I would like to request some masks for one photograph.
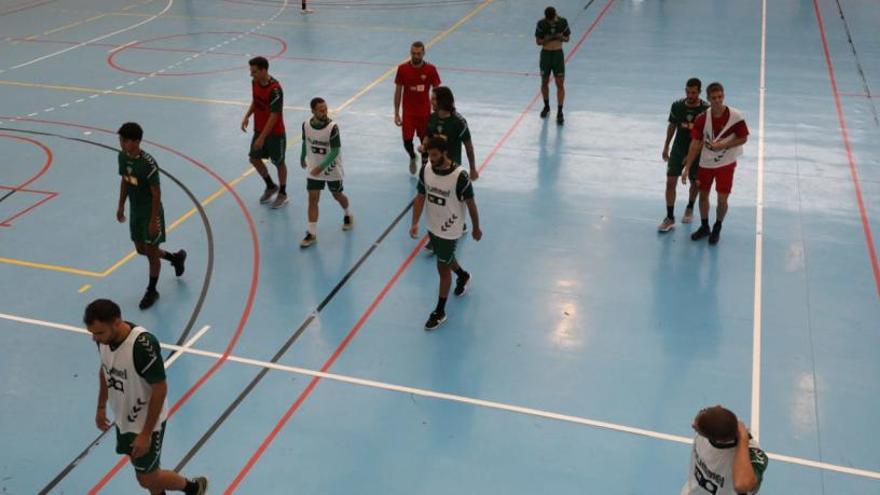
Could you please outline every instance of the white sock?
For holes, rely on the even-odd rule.
[[[351,214],[350,209],[348,208],[344,208],[344,212],[345,216],[350,216]]]
[[[316,228],[317,222],[308,222],[307,230],[312,236],[316,236]]]

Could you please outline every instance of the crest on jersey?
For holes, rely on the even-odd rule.
[[[423,81],[424,80],[428,77],[424,74],[421,74],[420,77]]]

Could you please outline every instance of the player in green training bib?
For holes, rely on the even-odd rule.
[[[558,15],[554,7],[546,7],[545,12],[545,17],[538,21],[535,32],[536,44],[542,47],[539,66],[541,71],[541,88],[544,104],[541,114],[541,118],[545,118],[550,114],[549,97],[549,79],[552,73],[554,77],[557,89],[557,100],[558,106],[557,121],[560,125],[564,123],[563,108],[565,96],[564,80],[565,76],[565,59],[562,44],[569,41],[571,33],[567,20]]]
[[[121,150],[118,156],[119,175],[121,176],[120,191],[116,216],[120,223],[125,221],[124,207],[127,198],[129,202],[129,221],[131,238],[138,253],[149,258],[149,285],[139,305],[140,309],[148,309],[160,297],[156,287],[161,267],[161,259],[168,260],[173,266],[178,277],[184,273],[187,253],[184,249],[172,254],[159,248],[160,244],[165,242],[165,224],[159,179],[159,168],[154,158],[139,147],[144,133],[141,126],[133,122],[122,124],[118,132]]]
[[[469,177],[471,181],[477,180],[479,176],[477,171],[474,150],[470,132],[466,119],[456,111],[454,97],[451,89],[445,86],[441,86],[434,89],[432,96],[432,104],[434,111],[429,118],[426,141],[431,137],[436,136],[444,138],[447,142],[447,155],[454,164],[462,164],[462,145],[464,145],[469,164]],[[424,143],[421,151],[424,153]]]
[[[103,431],[115,426],[117,440],[116,453],[129,456],[140,486],[155,494],[170,491],[180,491],[192,495],[200,495],[206,492],[208,480],[202,477],[189,480],[172,471],[159,468],[167,416],[167,387],[165,369],[158,340],[143,328],[122,319],[120,307],[111,300],[97,299],[86,307],[83,320],[97,345],[101,364],[99,371],[99,393],[95,421],[96,426]],[[114,423],[109,422],[106,411],[108,401],[112,410]]]
[[[677,182],[683,170],[683,161],[688,151],[691,140],[691,130],[698,115],[703,114],[710,105],[700,98],[701,90],[701,81],[697,78],[691,78],[686,83],[686,97],[672,103],[669,116],[665,142],[662,154],[663,160],[667,162],[667,173],[665,194],[667,214],[658,226],[659,232],[667,232],[674,228],[675,223],[674,210]],[[692,220],[694,204],[698,195],[697,178],[699,158],[696,158],[688,172],[691,183],[688,202],[682,221],[689,224]],[[672,149],[670,154],[670,142],[672,142]]]

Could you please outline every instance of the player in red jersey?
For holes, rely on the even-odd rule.
[[[435,66],[424,61],[425,45],[420,41],[416,41],[411,46],[411,60],[398,66],[395,82],[396,86],[394,97],[394,120],[396,125],[402,127],[402,135],[404,147],[410,157],[409,168],[411,174],[415,174],[417,170],[417,163],[413,140],[414,135],[418,135],[420,141],[426,138],[428,122],[431,113],[430,94],[432,87],[437,88],[441,83],[440,77]],[[422,164],[427,163],[427,155],[422,155]],[[401,118],[401,102],[403,107]]]

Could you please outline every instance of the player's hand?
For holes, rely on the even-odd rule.
[[[321,172],[321,168],[317,166],[314,167],[310,169],[310,174],[314,176],[319,176]]]
[[[104,407],[102,407],[97,409],[95,420],[96,425],[99,430],[104,431],[110,428],[111,425],[106,416],[106,412]]]
[[[265,139],[263,137],[259,136],[255,139],[252,148],[254,151],[261,150],[264,146]]]
[[[409,233],[411,238],[416,239],[419,237],[419,227],[417,224],[411,226],[410,231]]]
[[[472,232],[472,236],[475,241],[480,241],[482,237],[482,232],[480,228],[476,226],[475,225]]]
[[[710,143],[710,149],[713,151],[720,151],[725,150],[728,148],[727,144],[719,140],[716,140]]]
[[[662,153],[662,158],[664,162],[668,162],[669,158],[669,150],[668,146],[664,146]]]
[[[737,435],[740,442],[748,443],[750,436],[748,429],[742,421],[738,421],[738,430]]]
[[[141,457],[146,454],[149,450],[150,446],[151,435],[149,434],[140,433],[136,437],[132,443],[130,455],[132,459],[136,459]]]
[[[155,218],[150,221],[148,228],[148,234],[149,234],[151,238],[154,238],[158,235],[159,231],[159,223],[158,218]]]
[[[125,221],[126,219],[123,208],[118,208],[117,212],[116,213],[116,217],[117,221],[121,223]]]
[[[247,132],[247,128],[249,124],[249,119],[250,118],[246,117],[242,120],[241,125],[241,127],[240,125],[242,132]]]
[[[302,160],[301,158],[300,163],[302,169],[306,169],[307,166],[305,160]]]
[[[402,122],[401,118],[399,114],[395,114],[394,119],[395,125],[399,127],[402,126]]]
[[[478,170],[475,168],[471,168],[469,172],[469,178],[472,182],[478,180],[480,176]]]
[[[683,185],[687,185],[687,182],[689,174],[689,167],[684,167],[681,174],[681,181]]]

